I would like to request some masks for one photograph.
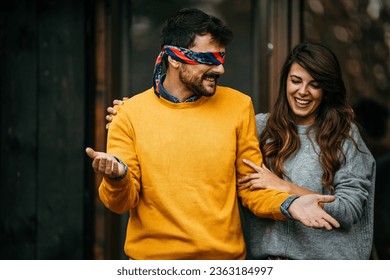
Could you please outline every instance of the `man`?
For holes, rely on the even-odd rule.
[[[125,245],[125,251],[128,257],[134,259],[244,259],[246,255],[240,220],[237,195],[252,212],[261,217],[284,220],[291,216],[312,227],[339,227],[338,223],[318,206],[318,202],[331,202],[334,197],[317,195],[294,197],[287,193],[268,189],[264,190],[237,189],[236,184],[238,178],[253,171],[243,161],[244,157],[258,164],[263,162],[257,139],[254,112],[250,97],[231,88],[217,86],[217,78],[224,73],[225,48],[232,38],[232,32],[224,26],[220,20],[195,9],[184,9],[166,21],[162,31],[162,50],[156,62],[153,88],[126,100],[109,127],[106,153],[96,152],[88,147],[86,152],[93,160],[92,166],[96,172],[104,176],[99,189],[100,198],[106,207],[117,213],[130,212]],[[163,63],[166,67],[166,74],[163,73]]]

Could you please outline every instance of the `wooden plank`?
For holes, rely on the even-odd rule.
[[[284,62],[289,52],[294,45],[298,43],[301,38],[302,30],[302,8],[303,8],[301,0],[292,1],[286,0],[273,0],[269,2],[271,6],[270,21],[269,32],[270,30],[270,42],[273,47],[269,63],[269,106],[271,107],[275,102],[278,95],[280,72]]]
[[[128,15],[129,7],[127,2],[123,1],[112,1],[108,7],[105,1],[99,0],[97,3],[97,33],[98,43],[96,49],[96,55],[97,67],[96,71],[97,83],[95,105],[95,119],[96,127],[95,142],[97,150],[101,151],[105,151],[106,137],[105,120],[106,110],[107,106],[112,106],[113,98],[118,99],[129,94],[128,70],[129,64],[128,58],[129,46],[128,29],[130,24]],[[96,224],[99,228],[101,232],[96,232],[97,244],[99,249],[103,251],[98,257],[106,259],[126,259],[123,249],[127,224],[128,215],[119,215],[110,211],[97,199],[96,206],[97,212],[100,216],[96,216]],[[96,189],[100,184],[102,177],[98,175],[96,177]]]
[[[85,102],[84,27],[83,22],[84,8],[83,1],[71,1],[41,1],[38,17],[39,38],[38,42],[39,62],[38,85],[39,91],[38,106],[38,117],[39,129],[37,137],[38,143],[37,161],[38,167],[37,182],[38,186],[37,211],[38,222],[37,243],[37,259],[81,259],[83,255],[83,222],[84,164],[85,156],[84,149],[85,137],[84,112]]]
[[[36,42],[37,32],[36,27],[35,2],[26,0],[8,1],[6,5],[3,5],[0,14],[1,23],[0,30],[0,56],[1,114],[1,136],[0,145],[1,149],[0,178],[1,199],[0,208],[0,259],[34,259],[36,255],[36,248],[35,244],[37,223],[36,214],[37,185],[36,176],[37,169],[36,154],[37,141],[36,137],[37,129],[37,84],[36,80],[37,70]]]
[[[269,24],[270,6],[268,1],[254,0],[256,1],[252,1],[251,17],[252,33],[251,31],[252,53],[253,61],[251,65],[252,87],[253,97],[252,97],[254,106],[256,113],[264,112],[268,112],[269,108],[269,76],[268,65],[272,50],[269,49]]]

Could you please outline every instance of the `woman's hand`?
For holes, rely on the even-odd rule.
[[[276,175],[263,164],[261,167],[252,162],[248,160],[244,159],[243,162],[252,168],[256,173],[252,173],[239,179],[237,183],[241,186],[238,188],[263,189],[274,189],[287,192],[296,195],[315,194],[315,192],[305,188],[296,185],[290,182],[284,180],[280,178]],[[319,205],[323,207],[323,202]]]
[[[289,191],[288,185],[289,183],[283,180],[273,173],[263,164],[260,166],[248,160],[244,159],[243,162],[252,168],[256,171],[256,173],[252,173],[239,179],[238,182],[241,188],[260,189],[266,189],[268,188],[275,189],[287,192]]]

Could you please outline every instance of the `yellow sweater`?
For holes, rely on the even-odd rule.
[[[256,131],[254,112],[250,97],[232,89],[219,86],[214,96],[201,98],[195,102],[175,104],[158,97],[150,89],[129,99],[118,109],[118,113],[111,124],[108,134],[107,153],[115,155],[128,165],[128,175],[120,181],[103,179],[99,189],[99,194],[104,205],[112,211],[118,213],[130,212],[124,249],[129,258],[139,259],[245,259],[245,248],[239,215],[237,194],[242,198],[243,203],[259,216],[283,220],[279,207],[289,194],[273,190],[250,191],[244,190],[237,192],[236,183],[237,176],[253,172],[241,161],[245,158],[258,164],[262,162]]]

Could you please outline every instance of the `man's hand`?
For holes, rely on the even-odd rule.
[[[93,149],[88,147],[86,150],[87,155],[92,159],[93,159],[92,166],[95,172],[111,179],[122,176],[125,172],[125,170],[124,166],[117,161],[114,156],[107,154],[108,153],[98,152],[94,151]]]
[[[117,104],[118,106],[123,105],[123,102],[124,101],[115,99],[113,102],[113,107],[108,107],[107,109],[108,115],[106,115],[106,119],[108,123],[106,125],[106,129],[108,129],[111,121],[112,121],[113,117],[117,114],[117,110],[116,112],[115,107]],[[129,98],[125,97],[122,99],[125,100]]]
[[[311,194],[307,194],[309,195],[304,195],[294,200],[288,209],[288,211],[293,218],[299,221],[303,224],[308,227],[317,228],[325,228],[330,231],[334,227],[339,229],[340,225],[337,220],[336,220],[321,208],[320,204],[327,203],[331,202],[335,200],[334,196],[327,195]]]

